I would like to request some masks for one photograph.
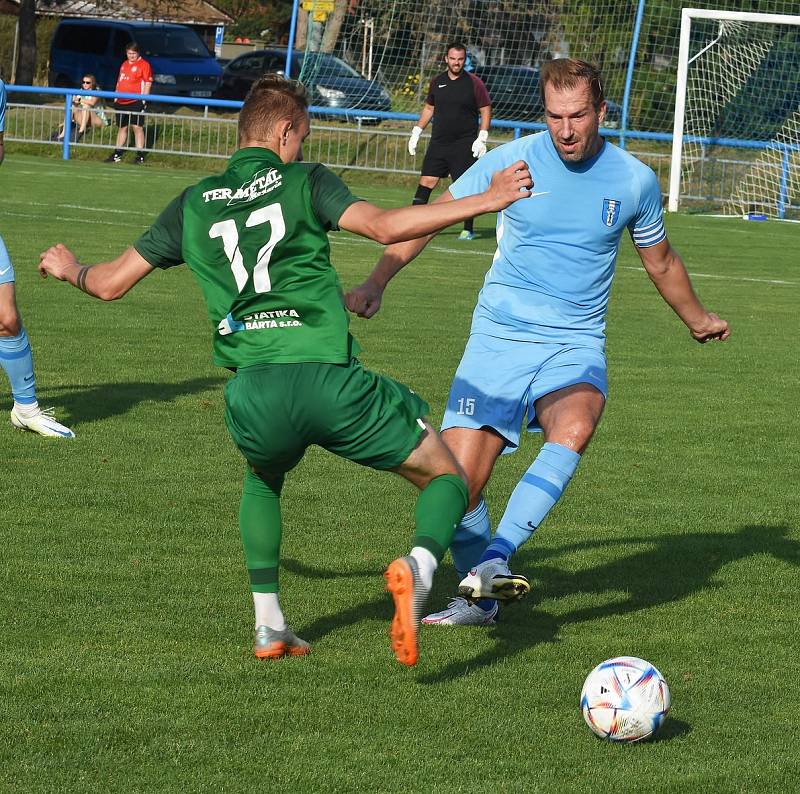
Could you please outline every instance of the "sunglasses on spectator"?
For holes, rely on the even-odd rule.
[[[82,84],[85,85],[91,85],[92,80],[82,80]]]

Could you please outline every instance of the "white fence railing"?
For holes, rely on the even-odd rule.
[[[374,112],[374,123],[336,121],[338,113],[332,109],[312,107],[312,133],[304,145],[304,159],[323,163],[332,168],[411,175],[419,174],[421,158],[408,155],[407,148],[409,122],[417,117],[404,114]],[[237,122],[235,113],[241,106],[240,102],[166,97],[159,95],[157,103],[152,96],[144,113],[147,153],[225,160],[237,149]],[[107,152],[115,148],[118,126],[91,127],[78,139],[71,118],[72,95],[83,92],[73,89],[54,89],[7,86],[10,96],[5,135],[7,140],[58,147],[66,160],[74,150],[92,149]],[[722,205],[728,198],[753,161],[731,157],[702,157],[695,166],[702,172],[701,191],[682,198],[694,204]],[[630,141],[637,135],[628,133],[628,147],[657,173],[665,195],[668,187],[669,154],[668,144],[663,135],[641,133],[634,149]],[[498,145],[513,136],[544,128],[541,124],[499,122],[488,143]],[[137,96],[98,91],[92,93],[108,101],[116,97],[141,98]],[[67,132],[64,141],[54,140],[62,128]],[[109,103],[105,112],[113,119],[114,112]],[[611,138],[619,133],[614,130],[606,130]]]

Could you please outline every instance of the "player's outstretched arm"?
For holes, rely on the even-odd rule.
[[[451,225],[484,213],[501,211],[516,201],[529,196],[532,183],[531,175],[526,163],[520,160],[502,170],[495,172],[487,189],[480,193],[449,202],[435,202],[430,205],[409,206],[392,209],[383,209],[364,201],[354,203],[347,208],[339,220],[339,227],[381,243],[386,244],[415,239],[438,231]]]
[[[114,260],[89,266],[80,264],[70,249],[60,243],[40,253],[39,272],[44,279],[49,275],[61,281],[66,281],[90,295],[105,301],[120,299],[136,284],[155,269],[131,246]]]
[[[422,237],[388,246],[384,251],[372,272],[364,282],[348,291],[345,296],[345,302],[348,309],[359,316],[368,319],[375,315],[380,308],[383,291],[393,277],[422,251],[436,233],[432,233]],[[434,202],[434,204],[455,201],[449,190],[445,190]]]
[[[730,330],[727,322],[714,313],[706,310],[695,293],[685,267],[679,255],[666,239],[654,246],[636,249],[649,276],[661,295],[685,324],[696,341],[703,343],[713,339],[724,341],[730,336]]]

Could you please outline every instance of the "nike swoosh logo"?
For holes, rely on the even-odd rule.
[[[447,87],[446,84],[441,84],[443,85],[438,85],[438,88],[442,88]]]
[[[1,276],[8,272],[11,268],[10,266],[2,270],[0,270],[0,276]]]
[[[536,530],[538,528],[534,525],[529,521],[528,520],[527,524],[532,530]]]
[[[34,376],[32,375],[30,376],[25,376],[23,380],[26,382],[30,382],[34,380]]]
[[[535,192],[531,193],[529,197],[534,197],[551,194],[549,193],[552,191],[545,191],[541,192]]]

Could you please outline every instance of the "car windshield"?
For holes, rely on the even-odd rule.
[[[141,28],[136,30],[136,40],[139,45],[144,56],[183,58],[209,57],[209,50],[197,34],[189,29],[154,29],[150,30]]]
[[[327,77],[344,78],[361,78],[360,74],[346,63],[338,58],[324,53],[309,52],[301,55],[298,60],[297,65],[292,67],[293,74],[299,66],[300,72],[292,75],[296,77],[302,76],[302,80],[310,82],[316,82]]]
[[[501,71],[487,70],[483,75],[480,75],[485,82],[496,90],[510,90],[517,89],[521,87],[532,88],[538,87],[538,75],[532,72],[503,70]]]

